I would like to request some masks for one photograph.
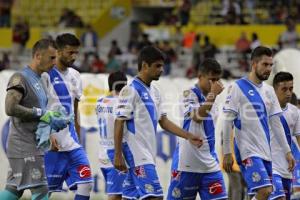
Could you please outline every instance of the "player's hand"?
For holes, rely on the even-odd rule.
[[[231,153],[227,154],[225,154],[224,157],[223,162],[223,166],[224,170],[228,173],[232,172],[233,164],[233,158]]]
[[[294,170],[295,166],[295,160],[291,152],[288,152],[286,155],[286,159],[288,163],[288,168],[289,172],[292,172]]]
[[[203,140],[201,138],[190,133],[187,133],[187,138],[191,144],[199,148],[202,146],[203,142]]]
[[[64,118],[60,112],[56,111],[51,111],[47,110],[41,117],[40,120],[50,125],[52,129],[54,129],[56,131],[62,130],[62,129],[66,128],[69,122],[69,121]]]
[[[59,146],[57,141],[55,137],[51,134],[50,136],[51,150],[52,151],[58,151],[59,150]]]
[[[211,88],[210,93],[214,94],[216,96],[222,92],[224,88],[223,83],[222,85],[221,81],[211,81],[210,79],[209,83],[210,81]]]
[[[127,172],[128,170],[125,163],[124,159],[122,155],[122,153],[118,154],[115,153],[114,160],[114,167],[118,170],[122,172]]]

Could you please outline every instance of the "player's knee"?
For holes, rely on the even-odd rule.
[[[82,184],[78,184],[77,187],[77,194],[83,195],[85,196],[89,196],[90,192],[91,192],[93,187],[93,183],[84,183]]]
[[[258,193],[265,198],[269,197],[271,194],[273,190],[273,189],[270,185],[269,187],[265,187],[258,190]]]

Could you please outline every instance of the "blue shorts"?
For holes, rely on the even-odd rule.
[[[270,161],[266,161],[258,157],[250,157],[242,161],[237,157],[237,162],[239,166],[244,179],[247,184],[249,194],[255,194],[256,190],[263,187],[272,186],[272,165]]]
[[[196,173],[180,171],[172,171],[171,177],[171,181],[170,186],[168,190],[168,194],[167,198],[168,200],[191,199],[196,199],[197,193],[199,193],[201,199],[211,199],[209,200],[218,199],[227,199],[228,197],[226,191],[225,184],[223,178],[222,172],[220,171],[209,173]]]
[[[294,143],[293,141],[291,147],[293,155],[296,160],[296,164],[293,174],[293,188],[300,188],[300,153],[297,147]]]
[[[90,165],[85,152],[83,148],[81,147],[67,152],[58,152],[50,151],[45,154],[45,169],[47,177],[48,183],[48,187],[50,192],[58,191],[62,191],[63,183],[65,180],[70,190],[77,190],[77,184],[84,183],[93,182],[93,177],[92,179]]]
[[[145,165],[143,165],[129,168],[129,169],[123,184],[123,190],[122,197],[128,199],[144,199],[150,197],[163,197],[163,191],[161,186],[159,180],[155,167],[155,165],[149,164]]]
[[[105,180],[105,188],[106,194],[111,195],[122,195],[122,186],[124,181],[126,177],[126,174],[120,172],[113,167],[109,168],[101,168],[101,170]]]
[[[273,186],[274,190],[270,197],[269,198],[270,200],[274,200],[280,197],[286,197],[286,200],[290,200],[292,189],[291,190],[292,183],[292,179],[289,179],[283,178],[279,175],[275,174],[273,174]]]

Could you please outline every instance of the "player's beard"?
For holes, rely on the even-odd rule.
[[[263,81],[268,80],[268,79],[270,75],[271,74],[259,74],[258,71],[255,71],[256,77],[261,81]]]

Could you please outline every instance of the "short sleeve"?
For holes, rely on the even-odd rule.
[[[159,94],[157,94],[159,97],[158,108],[158,112],[159,120],[162,116],[166,116],[167,114],[165,103],[166,102],[163,96],[160,95],[159,91],[156,92]]]
[[[26,81],[23,76],[19,73],[16,73],[12,75],[8,83],[6,91],[11,90],[9,89],[14,89],[19,91],[24,94],[26,93]]]
[[[136,94],[135,90],[130,86],[126,85],[120,92],[119,97],[117,103],[117,107],[116,105],[115,112],[116,118],[128,119],[127,120],[134,118],[134,113]]]
[[[237,85],[238,84],[234,83],[227,88],[227,93],[226,98],[223,109],[223,112],[232,112],[237,114],[239,112],[240,98],[240,90]]]
[[[271,117],[278,114],[282,113],[282,109],[280,105],[277,97],[273,88],[270,88],[270,92],[271,96],[270,98],[271,102],[271,108],[269,113],[269,117]]]
[[[82,86],[82,81],[80,75],[80,74],[78,71],[75,76],[76,83],[75,90],[75,94],[74,94],[76,99],[80,101],[82,94],[82,89],[83,91]]]
[[[189,116],[191,112],[195,109],[199,108],[200,106],[199,102],[196,95],[190,90],[185,90],[182,95],[181,98],[180,102],[182,113],[183,111],[184,117],[185,117]]]
[[[297,112],[297,114],[295,118],[296,121],[295,122],[294,130],[293,131],[293,135],[297,136],[300,135],[300,110],[295,111]]]

